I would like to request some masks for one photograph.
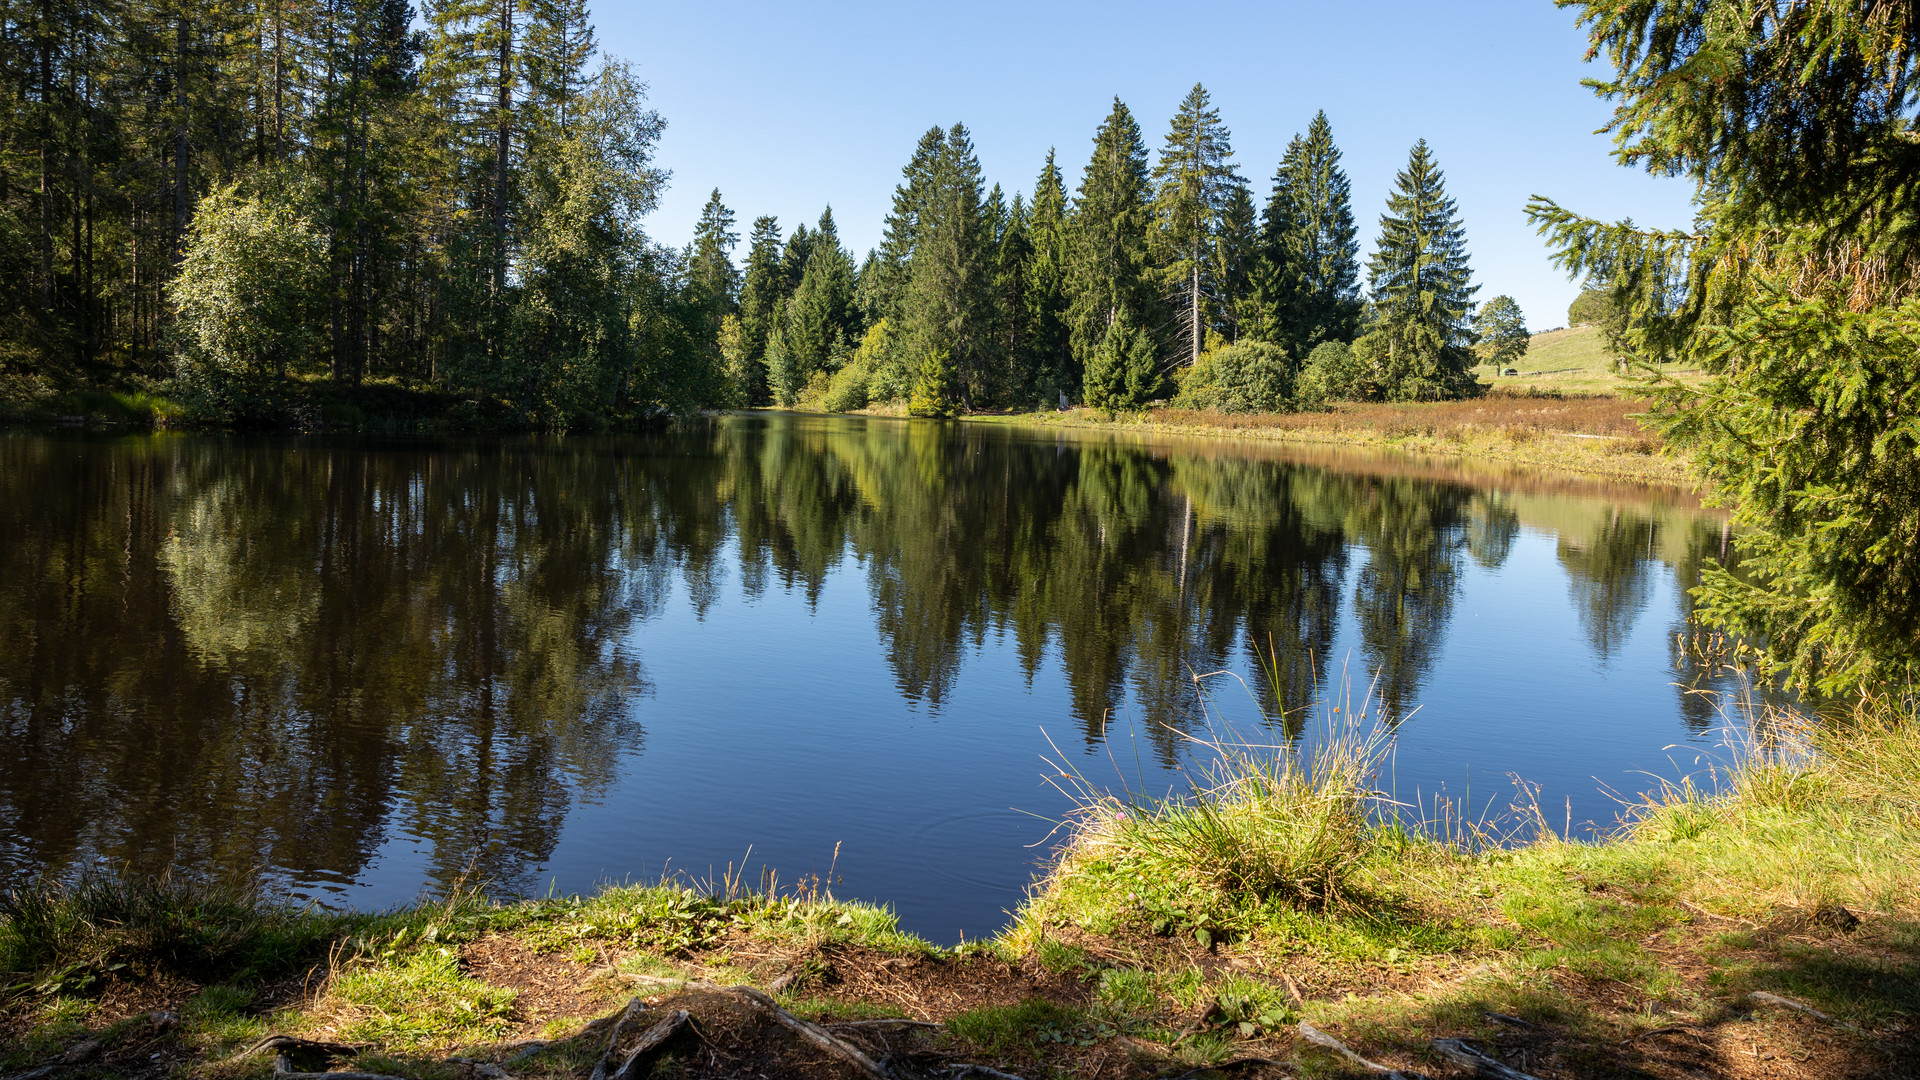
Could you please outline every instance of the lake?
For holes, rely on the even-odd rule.
[[[772,414],[727,416],[650,436],[451,440],[0,434],[0,879],[100,865],[145,874],[171,869],[261,881],[274,892],[337,906],[381,908],[464,878],[504,895],[588,891],[603,882],[661,876],[829,884],[838,895],[894,903],[905,927],[943,942],[993,934],[1020,900],[1068,803],[1047,780],[1050,757],[1098,782],[1156,794],[1182,787],[1197,736],[1219,723],[1284,744],[1326,687],[1357,682],[1399,723],[1389,786],[1406,803],[1442,793],[1497,815],[1525,780],[1556,826],[1606,827],[1620,810],[1614,797],[1702,767],[1742,717],[1702,693],[1731,687],[1680,649],[1691,582],[1727,550],[1726,522],[1685,493],[1385,456],[1245,442],[866,418]]]

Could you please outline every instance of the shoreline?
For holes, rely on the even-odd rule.
[[[1755,750],[1725,766],[1718,795],[1684,783],[1660,792],[1609,840],[1565,841],[1537,807],[1498,837],[1464,824],[1413,831],[1363,812],[1380,745],[1335,738],[1308,763],[1228,752],[1207,805],[1124,801],[1087,790],[1064,852],[998,937],[944,949],[901,931],[886,905],[836,900],[817,883],[708,892],[681,882],[607,888],[596,895],[496,902],[468,890],[387,912],[342,914],[268,907],[184,886],[128,882],[8,898],[0,951],[12,988],[0,1009],[0,1070],[90,1068],[130,1076],[268,1077],[271,1055],[241,1053],[274,1034],[371,1074],[409,1078],[582,1076],[604,1053],[623,1001],[647,999],[619,1048],[678,1008],[702,1037],[667,1042],[659,1075],[875,1076],[844,1055],[798,1037],[791,1021],[886,1065],[884,1075],[1079,1076],[1327,1075],[1351,1064],[1323,1036],[1388,1067],[1449,1076],[1461,1045],[1536,1077],[1660,1076],[1906,1076],[1920,1059],[1920,899],[1900,887],[1920,865],[1920,749],[1899,720],[1870,718],[1803,734],[1805,755]]]
[[[959,422],[1041,429],[1069,429],[1166,436],[1186,436],[1289,445],[1357,447],[1418,456],[1456,458],[1496,465],[1697,491],[1685,458],[1668,454],[1652,437],[1549,430],[1516,424],[1419,424],[1417,411],[1470,403],[1435,403],[1397,407],[1390,421],[1370,416],[1366,406],[1343,406],[1332,413],[1229,416],[1163,408],[1109,419],[1081,405],[1067,411],[965,415]],[[1297,423],[1302,418],[1331,420],[1323,423]],[[898,415],[869,409],[869,415]]]

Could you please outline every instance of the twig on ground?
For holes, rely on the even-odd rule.
[[[1512,1068],[1456,1038],[1434,1039],[1430,1044],[1435,1051],[1454,1062],[1473,1069],[1476,1074],[1501,1080],[1539,1080],[1531,1075]]]
[[[764,993],[752,987],[736,986],[728,991],[746,998],[757,1005],[779,1023],[818,1048],[838,1057],[878,1080],[891,1080],[890,1074],[861,1051],[817,1026],[794,1016],[783,1009]]]
[[[939,1023],[901,1018],[888,1018],[886,1019],[875,1019],[840,1021],[822,1024],[826,1028],[902,1026],[936,1028],[945,1026]]]
[[[1678,903],[1695,912],[1706,917],[1734,923],[1753,929],[1762,929],[1761,924],[1748,920],[1712,912],[1684,899],[1680,899]]]
[[[1024,1080],[1024,1078],[982,1065],[972,1064],[956,1064],[947,1067],[944,1071],[947,1075],[954,1077],[981,1076],[987,1077],[991,1080]]]
[[[1528,1029],[1535,1029],[1536,1025],[1519,1017],[1497,1012],[1487,1011],[1482,1015],[1497,1022]]]
[[[1167,1080],[1189,1080],[1213,1072],[1223,1072],[1254,1065],[1262,1065],[1277,1068],[1284,1068],[1284,1064],[1271,1059],[1256,1057],[1247,1057],[1213,1065],[1204,1066],[1167,1078]]]
[[[303,1072],[295,1071],[290,1059],[285,1053],[277,1055],[273,1075],[276,1080],[405,1080],[394,1075],[363,1072]]]
[[[1333,1052],[1353,1064],[1388,1077],[1409,1080],[1419,1074],[1408,1074],[1371,1061],[1354,1052],[1338,1039],[1302,1019],[1296,1026],[1297,1032],[1309,1042]]]
[[[1645,1032],[1620,1040],[1618,1045],[1627,1046],[1639,1040],[1686,1032],[1690,1025],[1673,1025]]]
[[[1755,991],[1748,995],[1750,1000],[1760,1003],[1777,1005],[1809,1016],[1853,1033],[1858,1033],[1862,1030],[1857,1026],[1829,1015],[1809,1005],[1778,995],[1763,991]]]
[[[307,1040],[282,1034],[269,1034],[235,1056],[234,1060],[242,1060],[266,1050],[271,1050],[281,1053],[310,1053],[322,1055],[329,1058],[357,1056],[357,1048],[348,1045]]]

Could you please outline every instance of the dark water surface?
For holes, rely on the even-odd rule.
[[[776,868],[783,880],[836,870],[838,894],[893,902],[907,927],[943,941],[992,933],[1019,899],[1065,799],[1041,780],[1050,740],[1090,777],[1159,792],[1178,784],[1184,732],[1205,729],[1192,672],[1255,672],[1254,647],[1278,651],[1278,687],[1214,683],[1215,711],[1240,724],[1314,701],[1317,682],[1372,678],[1400,725],[1394,790],[1508,799],[1510,772],[1539,785],[1541,803],[1579,823],[1614,817],[1602,783],[1627,792],[1695,766],[1732,722],[1687,688],[1710,685],[1673,646],[1687,613],[1684,589],[1724,548],[1723,524],[1681,493],[1464,473],[1457,467],[1203,440],[1133,440],[921,422],[776,415],[731,417],[672,435],[594,439],[377,442],[312,438],[0,436],[0,879],[102,863],[146,873],[176,866],[246,877],[329,904],[384,907],[468,873],[506,892],[583,891],[609,879]]]

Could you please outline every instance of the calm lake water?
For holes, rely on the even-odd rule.
[[[907,927],[942,941],[991,934],[1020,899],[1066,800],[1042,779],[1054,747],[1092,780],[1158,793],[1183,784],[1178,767],[1210,713],[1285,741],[1323,683],[1370,682],[1400,723],[1391,785],[1403,800],[1440,791],[1503,808],[1523,777],[1556,821],[1611,823],[1622,793],[1698,767],[1739,721],[1693,689],[1722,689],[1677,650],[1689,583],[1725,546],[1724,524],[1683,493],[1467,471],[1462,466],[1246,444],[857,418],[764,414],[648,437],[446,441],[0,435],[0,880],[98,863],[147,873],[175,867],[248,878],[335,906],[385,907],[467,874],[505,893],[573,892],[628,878],[835,874],[837,894],[893,902]],[[1279,659],[1273,684],[1255,676],[1269,647]]]

